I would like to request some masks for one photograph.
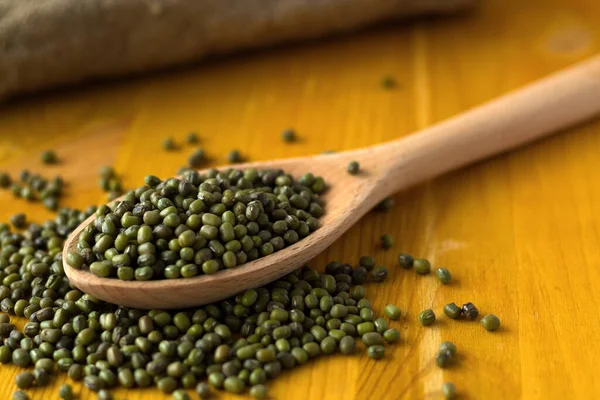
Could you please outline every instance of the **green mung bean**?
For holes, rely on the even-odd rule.
[[[173,400],[189,400],[189,397],[186,392],[182,389],[177,389],[179,390],[175,390],[172,395],[173,396]]]
[[[439,352],[442,352],[449,351],[451,354],[452,355],[456,354],[457,350],[457,348],[455,344],[449,341],[445,341],[440,345]]]
[[[290,129],[286,129],[281,133],[281,137],[284,142],[291,143],[295,141],[296,141],[296,135],[294,130]]]
[[[37,386],[42,387],[47,385],[50,381],[50,373],[43,369],[35,369],[33,372],[35,383]]]
[[[362,336],[362,340],[365,345],[367,347],[375,345],[383,345],[383,340],[382,335],[376,332],[369,332],[363,335]]]
[[[105,383],[100,377],[93,375],[87,375],[84,379],[83,381],[85,386],[92,391],[97,392],[105,387]]]
[[[418,318],[420,322],[423,326],[427,326],[433,324],[435,321],[436,317],[434,312],[430,309],[427,309],[418,314]]]
[[[34,383],[35,377],[34,379],[34,374],[28,371],[24,372],[22,372],[18,374],[15,378],[15,382],[17,387],[21,389],[26,389],[32,386]]]
[[[211,394],[209,385],[207,383],[201,382],[202,383],[198,383],[195,390],[198,395],[200,399],[205,399],[209,398]]]
[[[449,400],[457,398],[456,397],[456,390],[454,384],[450,382],[447,382],[442,385],[442,394],[444,398]]]
[[[380,239],[381,247],[386,250],[391,248],[393,245],[393,239],[391,235],[389,234],[383,234]]]
[[[392,320],[397,320],[399,319],[401,315],[401,311],[400,310],[397,306],[392,304],[388,304],[387,306],[386,304],[384,311],[386,316]]]
[[[37,361],[36,360],[35,367],[37,369],[42,369],[50,373],[52,372],[54,368],[54,361],[48,358],[42,358]]]
[[[196,150],[189,156],[188,161],[189,166],[195,168],[199,167],[205,162],[206,158],[204,152],[204,150],[200,148]]]
[[[346,354],[352,354],[355,350],[356,346],[356,342],[354,338],[351,336],[347,335],[342,338],[339,343],[339,348],[341,353]]]
[[[186,143],[191,144],[195,144],[199,142],[199,138],[197,133],[195,132],[190,132],[186,135],[185,139]]]
[[[380,359],[384,357],[385,355],[385,348],[381,345],[372,345],[368,347],[367,352],[368,356],[371,358],[376,359]]]
[[[446,368],[449,364],[452,358],[452,354],[450,350],[446,350],[444,351],[439,351],[436,356],[435,359],[436,365],[441,368]]]
[[[175,150],[177,146],[176,146],[175,142],[172,137],[168,137],[164,139],[163,140],[162,145],[163,149],[167,151],[171,151]]]
[[[444,306],[444,312],[449,318],[454,319],[458,319],[462,315],[462,311],[460,307],[459,307],[454,303],[449,303]]]
[[[73,398],[73,391],[71,385],[67,384],[62,384],[59,388],[58,393],[59,397],[64,400],[72,400]]]
[[[381,282],[385,280],[387,278],[388,272],[387,268],[384,266],[378,266],[369,272],[368,276],[369,280],[377,282]]]
[[[414,259],[413,264],[414,269],[417,273],[422,275],[430,273],[431,270],[431,266],[430,262],[426,259]]]
[[[29,396],[24,392],[19,390],[13,393],[12,400],[29,400]]]
[[[352,161],[350,162],[349,162],[346,169],[349,174],[353,175],[357,175],[360,171],[360,164],[356,161]]]
[[[436,270],[436,275],[442,284],[449,284],[451,280],[451,275],[449,271],[445,268],[439,268],[437,269]]]
[[[84,374],[83,371],[83,366],[79,364],[72,364],[68,371],[68,377],[74,381],[78,381],[82,379]]]
[[[1,172],[3,173],[0,173],[0,187],[5,188],[11,187],[10,186],[12,182],[12,181],[9,174],[5,172]]]
[[[249,394],[256,399],[260,399],[260,400],[268,398],[268,390],[266,386],[262,384],[258,384],[251,387]]]
[[[357,332],[359,336],[362,336],[370,332],[375,332],[375,327],[373,323],[369,321],[365,321],[367,322],[362,322],[357,325]],[[361,317],[359,319],[362,321]]]
[[[108,391],[106,389],[102,389],[98,392],[97,399],[98,400],[112,400],[113,398],[112,394]]]
[[[383,334],[383,337],[387,343],[396,343],[400,338],[400,332],[395,328],[394,328],[386,330]]]
[[[403,253],[400,253],[397,258],[400,266],[405,269],[409,269],[409,268],[413,267],[414,259],[411,255]]]
[[[488,314],[481,319],[481,323],[484,328],[485,329],[489,331],[493,331],[497,330],[500,326],[500,320],[496,315],[492,314]]]
[[[25,214],[21,213],[16,213],[18,214],[15,214],[10,217],[10,221],[13,226],[18,229],[21,229],[25,227],[27,223]]]
[[[373,323],[377,332],[381,334],[388,330],[388,325],[384,318],[381,318],[381,317],[374,320]]]
[[[46,150],[41,153],[41,161],[45,164],[54,164],[58,162],[58,157],[57,157],[55,152],[51,150]]]
[[[242,161],[242,158],[239,150],[235,149],[228,153],[227,158],[228,162],[231,163],[238,163]]]
[[[25,350],[20,348],[16,349],[12,352],[12,363],[22,368],[23,368],[27,367],[30,363],[31,361],[29,353]]]
[[[395,201],[393,197],[387,197],[381,201],[375,208],[379,211],[387,211],[391,209],[395,205]]]
[[[245,388],[245,383],[240,379],[236,376],[230,376],[225,379],[223,386],[227,392],[236,393],[241,393]]]
[[[335,351],[337,347],[337,343],[335,339],[331,337],[328,336],[321,340],[320,344],[321,350],[324,354],[331,354]]]
[[[366,268],[368,270],[370,270],[374,268],[376,263],[374,258],[371,256],[361,256],[359,260],[359,265]]]
[[[177,386],[177,381],[172,377],[164,377],[159,379],[156,385],[159,390],[164,393],[171,393],[176,390]]]
[[[397,85],[397,83],[393,76],[385,76],[381,79],[380,83],[382,87],[383,88],[389,90],[395,88]]]

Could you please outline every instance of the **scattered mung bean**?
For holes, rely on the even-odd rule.
[[[398,254],[398,262],[401,267],[405,269],[410,269],[413,265],[414,259],[411,255],[403,253]]]
[[[401,311],[400,310],[397,306],[392,304],[388,304],[387,306],[386,304],[384,311],[386,316],[392,320],[397,320],[399,319],[401,315]]]
[[[442,385],[442,394],[444,398],[449,400],[457,398],[456,397],[456,390],[454,384],[450,382],[447,382]]]
[[[462,315],[462,311],[460,307],[459,307],[454,303],[449,303],[444,306],[444,312],[449,318],[454,319],[458,319]]]
[[[201,166],[206,160],[205,154],[203,149],[199,148],[192,152],[188,159],[188,163],[190,167],[197,168]]]
[[[414,259],[413,264],[415,271],[419,274],[426,274],[430,273],[431,269],[431,265],[429,261],[426,259]]]
[[[439,352],[442,352],[449,351],[451,354],[452,355],[456,354],[457,350],[457,348],[455,344],[449,341],[445,341],[440,345]]]
[[[392,89],[396,87],[397,85],[396,80],[391,76],[384,76],[381,80],[381,86],[385,89]]]
[[[29,400],[29,397],[25,392],[18,390],[13,393],[12,400]]]
[[[442,284],[449,284],[451,280],[451,273],[445,268],[440,268],[436,269],[436,275]]]
[[[395,205],[395,201],[393,197],[387,197],[381,201],[376,207],[377,210],[382,211],[387,211],[391,209]]]
[[[353,160],[354,161],[350,161],[347,166],[347,172],[352,175],[357,175],[360,171],[360,165],[357,161]]]
[[[381,246],[382,248],[386,250],[391,248],[393,245],[393,240],[391,235],[389,234],[385,234],[380,237]]]
[[[296,135],[294,130],[290,129],[287,129],[283,131],[282,130],[281,137],[284,142],[291,143],[296,141]]]
[[[489,331],[493,331],[497,330],[500,326],[500,320],[496,315],[492,314],[488,314],[482,318],[481,323],[484,328],[485,329]]]
[[[58,157],[57,157],[55,152],[51,150],[46,150],[41,153],[41,161],[45,164],[54,164],[58,162]]]
[[[434,312],[430,309],[427,309],[419,313],[418,319],[423,326],[427,326],[433,324],[435,321],[436,317]]]
[[[462,314],[466,319],[470,320],[474,320],[478,317],[479,313],[478,309],[477,308],[473,303],[469,302],[462,305]]]
[[[168,137],[163,140],[162,145],[163,149],[167,151],[171,151],[175,150],[177,146],[176,146],[175,142],[172,137]]]
[[[452,353],[448,350],[444,351],[439,351],[436,356],[435,359],[436,365],[441,368],[446,368],[449,364],[452,358]]]
[[[239,150],[235,149],[237,150],[232,150],[232,151],[228,153],[227,158],[228,162],[231,163],[238,163],[242,161],[242,158]]]
[[[191,132],[187,134],[185,138],[186,143],[191,144],[195,144],[199,142],[199,138],[196,132]]]
[[[367,353],[370,358],[377,359],[382,359],[385,355],[385,350],[384,346],[380,345],[373,345],[368,347],[367,352]]]
[[[11,224],[16,228],[19,229],[25,228],[26,224],[26,217],[24,213],[18,213],[11,216],[10,219]]]

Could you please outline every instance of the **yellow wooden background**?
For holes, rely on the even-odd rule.
[[[368,285],[367,292],[377,310],[392,302],[402,307],[403,319],[393,325],[401,330],[402,342],[390,348],[384,361],[374,362],[364,355],[327,357],[282,375],[269,386],[274,399],[380,399],[441,398],[440,387],[446,381],[453,381],[464,399],[600,399],[600,381],[597,377],[600,291],[600,125],[598,120],[515,152],[439,178],[396,196],[396,206],[388,214],[370,213],[312,264],[319,267],[332,258],[354,263],[361,254],[372,254],[391,271],[383,285]],[[214,165],[222,164],[229,149],[238,148],[251,160],[313,154],[327,149],[342,150],[378,143],[411,133],[591,55],[600,50],[600,3],[596,0],[486,0],[480,11],[460,17],[419,20],[340,38],[230,57],[188,69],[13,102],[0,108],[0,168],[15,174],[23,167],[40,172],[39,151],[55,148],[63,162],[43,173],[61,173],[70,185],[64,205],[80,207],[105,200],[95,183],[99,166],[112,163],[124,176],[125,186],[139,185],[144,175],[173,176],[193,148],[167,153],[161,150],[161,139],[169,135],[179,140],[189,131],[197,131]],[[488,334],[476,323],[441,318],[433,327],[421,328],[416,321],[417,312],[432,306],[440,315],[444,303],[473,301],[484,314],[493,312],[503,320],[502,330]],[[421,277],[396,267],[395,257],[400,250],[431,259],[436,266],[447,266],[456,278],[451,286],[441,287],[433,276]],[[23,209],[38,222],[50,216],[41,205],[14,199],[5,191],[0,192],[0,221]],[[455,341],[460,355],[452,367],[443,371],[433,364],[433,355],[442,340]],[[0,365],[0,399],[10,398],[16,368]],[[158,399],[166,397],[151,390],[117,391],[117,398]],[[396,246],[387,252],[376,249],[376,240],[384,231],[393,234]],[[297,130],[301,141],[292,145],[282,143],[278,133],[289,126]],[[55,398],[61,377],[51,387],[30,391],[34,399]],[[394,75],[399,85],[395,90],[383,90],[379,83],[384,75]],[[96,398],[84,389],[80,399]]]

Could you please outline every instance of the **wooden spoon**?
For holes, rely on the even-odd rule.
[[[360,218],[385,197],[417,183],[481,159],[503,152],[586,120],[600,112],[600,56],[591,59],[441,123],[401,139],[366,148],[334,154],[242,164],[238,168],[278,168],[297,176],[308,171],[323,177],[330,186],[324,197],[326,214],[320,219],[320,228],[297,243],[273,254],[235,268],[193,278],[139,282],[97,277],[87,271],[72,269],[64,259],[65,272],[74,285],[85,292],[102,300],[130,307],[166,309],[190,307],[218,301],[250,288],[259,287],[286,275],[313,258],[338,238]],[[93,216],[82,223],[68,238],[63,255],[75,250],[81,231],[94,220]],[[360,161],[361,172],[353,177],[345,171],[350,160]]]

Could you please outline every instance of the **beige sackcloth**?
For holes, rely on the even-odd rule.
[[[426,13],[448,13],[470,8],[477,0],[0,0],[0,99],[45,88],[158,69],[194,62],[211,55],[317,37],[354,30],[380,21]]]

